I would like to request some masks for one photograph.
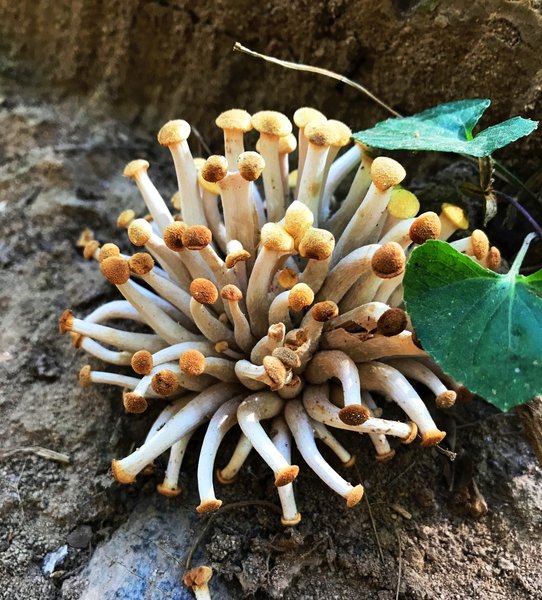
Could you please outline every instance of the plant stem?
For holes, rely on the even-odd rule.
[[[494,190],[494,193],[514,206],[525,218],[530,224],[541,240],[542,238],[542,227],[534,218],[525,207],[522,206],[515,198],[504,193],[500,191]]]

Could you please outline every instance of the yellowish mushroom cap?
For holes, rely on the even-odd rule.
[[[183,236],[188,227],[186,224],[180,221],[176,221],[167,225],[163,233],[163,238],[166,245],[169,249],[175,252],[181,252],[184,248]]]
[[[311,314],[314,320],[318,322],[326,322],[335,318],[339,315],[339,309],[336,303],[329,301],[321,301],[323,302],[316,303],[311,310]]]
[[[215,285],[210,280],[203,278],[195,278],[190,285],[190,293],[195,300],[201,304],[214,304],[218,299],[218,291]]]
[[[290,291],[288,295],[288,307],[297,312],[298,312],[311,305],[314,300],[314,292],[306,283],[297,283]]]
[[[292,132],[292,124],[286,115],[276,111],[261,111],[254,114],[251,119],[251,124],[260,134],[281,137],[285,136]]]
[[[193,225],[195,226],[186,227],[182,235],[182,242],[184,246],[190,250],[200,250],[209,245],[212,241],[212,232],[208,227],[201,225]]]
[[[212,183],[216,183],[225,178],[228,172],[228,163],[225,156],[217,155],[211,155],[206,161],[200,172],[201,177],[206,181]]]
[[[91,377],[91,367],[90,365],[86,365],[81,368],[81,369],[79,373],[79,382],[82,388],[83,387],[87,387],[92,384]]]
[[[416,216],[420,208],[420,204],[416,196],[409,191],[401,187],[397,187],[392,192],[387,208],[388,214],[393,217],[401,219],[408,219]]]
[[[242,291],[236,286],[232,284],[226,284],[222,289],[220,293],[222,298],[226,300],[231,301],[237,302],[242,300],[243,296]]]
[[[123,404],[125,409],[128,413],[139,414],[143,413],[147,409],[148,405],[147,401],[143,395],[137,393],[131,392],[125,392],[123,395]],[[126,480],[121,479],[122,475],[117,476],[114,469],[113,474],[115,478],[118,481],[122,483],[130,483],[134,480],[133,476]]]
[[[144,252],[139,252],[130,257],[129,262],[129,267],[132,272],[138,275],[144,275],[150,272],[154,267],[154,260],[152,256],[148,253]]]
[[[283,226],[277,223],[267,223],[262,227],[261,234],[261,244],[267,249],[271,251],[282,252],[284,253],[293,252],[294,248],[294,238],[285,230]]]
[[[320,261],[325,260],[331,256],[335,246],[335,240],[333,234],[327,230],[310,227],[304,234],[300,241],[298,246],[299,252],[303,257]]]
[[[317,121],[324,122],[327,120],[324,114],[317,110],[311,107],[301,107],[295,111],[293,118],[295,124],[298,128],[303,129],[309,122],[313,121]]]
[[[359,503],[363,497],[364,489],[362,485],[358,484],[349,491],[346,496],[346,504],[348,508],[351,508]]]
[[[124,176],[134,178],[142,172],[146,172],[149,167],[149,162],[143,159],[137,159],[128,163],[125,167],[123,173]]]
[[[160,130],[157,137],[160,144],[164,146],[167,146],[179,144],[187,140],[190,135],[191,131],[189,123],[183,120],[173,120],[166,123]]]
[[[374,254],[371,260],[371,266],[374,273],[380,278],[387,279],[395,277],[399,275],[404,271],[406,259],[403,249],[397,242],[390,242],[381,246]]]
[[[450,221],[455,228],[464,230],[468,228],[469,224],[468,220],[462,208],[456,205],[448,203],[443,203],[441,207],[442,212],[440,216]]]
[[[294,285],[298,283],[299,278],[299,274],[294,270],[290,268],[284,268],[278,272],[278,282],[281,287],[285,289],[291,289]]]
[[[124,284],[129,280],[130,272],[129,264],[127,260],[119,256],[110,256],[102,261],[100,264],[100,270],[109,282],[115,285],[120,285]]]
[[[240,109],[229,109],[229,110],[222,112],[215,121],[216,125],[223,130],[236,130],[244,132],[248,132],[252,129],[251,116],[246,110]]]
[[[441,232],[441,221],[436,213],[429,211],[416,218],[410,227],[409,232],[409,236],[413,243],[420,245],[430,239],[438,239]]]
[[[142,375],[148,375],[151,371],[153,367],[153,360],[152,355],[149,351],[145,350],[140,350],[135,353],[132,357],[131,362],[131,366],[135,373]]]
[[[121,229],[126,229],[129,225],[135,218],[135,213],[132,209],[128,209],[123,211],[118,215],[116,223],[117,227]]]
[[[98,256],[98,260],[100,263],[107,258],[114,256],[120,256],[120,248],[116,245],[112,243],[105,243],[101,248]]]
[[[482,231],[477,229],[472,232],[471,237],[471,241],[473,253],[475,257],[479,260],[483,259],[488,253],[490,248],[489,243],[488,236]]]
[[[66,309],[59,318],[58,327],[59,325],[59,331],[61,335],[72,330],[73,322],[74,318],[73,313],[70,309]]]
[[[340,133],[330,120],[324,122],[318,121],[311,121],[305,126],[304,133],[309,143],[321,147],[335,145],[339,140]]]
[[[335,129],[335,141],[331,145],[335,147],[343,147],[347,145],[351,140],[352,132],[350,128],[344,123],[340,121],[331,119],[327,122]]]
[[[406,172],[400,163],[388,157],[378,157],[372,162],[371,169],[371,178],[375,186],[381,191],[385,191],[391,187],[399,184],[406,177]]]
[[[183,580],[185,586],[190,587],[200,587],[206,585],[211,578],[213,573],[212,568],[205,566],[201,566],[192,569],[185,573]]]
[[[200,352],[196,350],[188,350],[181,355],[179,362],[180,369],[189,375],[196,376],[203,374],[205,370],[205,356]]]
[[[143,219],[136,219],[131,222],[128,228],[128,236],[131,243],[136,246],[143,246],[148,242],[152,235],[152,226],[147,220]]]
[[[90,240],[85,246],[83,251],[83,255],[86,260],[89,260],[93,258],[95,253],[98,248],[100,248],[100,243],[96,240]]]
[[[151,382],[151,386],[154,392],[162,396],[166,396],[171,394],[178,390],[179,384],[176,373],[168,369],[162,369],[153,375]]]
[[[241,176],[247,181],[254,181],[259,178],[265,166],[265,162],[263,158],[259,153],[251,151],[241,153],[238,159],[238,169]]]
[[[225,260],[225,264],[228,269],[233,268],[237,263],[249,260],[251,256],[249,252],[243,249],[239,249],[241,250],[236,250],[231,252],[226,256]]]
[[[284,154],[289,154],[295,151],[297,147],[297,140],[295,136],[291,133],[285,136],[284,136],[279,139],[279,154],[283,155]]]
[[[289,234],[294,238],[301,237],[312,225],[314,221],[314,215],[307,205],[297,200],[296,200],[287,208],[284,219],[284,227]]]

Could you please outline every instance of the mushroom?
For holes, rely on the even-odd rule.
[[[305,134],[305,128],[310,123],[318,124],[327,121],[326,117],[318,110],[310,107],[301,107],[294,112],[293,119],[295,125],[299,128],[298,137],[298,158],[297,183],[299,184],[303,172],[308,146],[307,136]],[[298,184],[295,191],[295,197],[298,198]]]
[[[185,573],[183,580],[186,587],[191,587],[195,594],[197,600],[211,600],[208,584],[209,581],[212,577],[213,573],[211,568],[207,566],[201,566],[192,569]]]
[[[439,239],[442,240],[448,240],[457,230],[464,230],[468,229],[469,223],[467,218],[462,208],[458,206],[448,203],[444,203],[441,208],[441,212],[439,218],[441,221],[441,233]]]
[[[414,218],[418,213],[420,208],[420,204],[416,196],[411,192],[397,185],[392,191],[385,215],[385,220],[380,237],[384,235],[397,224],[407,219]]]
[[[248,112],[242,109],[231,109],[221,113],[217,118],[215,122],[218,127],[223,130],[224,136],[224,147],[227,161],[229,165],[235,165],[239,157],[244,151],[243,135],[252,129],[251,116]]]

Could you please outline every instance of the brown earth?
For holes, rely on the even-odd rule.
[[[192,443],[182,475],[183,496],[169,501],[153,493],[158,476],[124,488],[114,483],[109,474],[110,459],[124,454],[144,436],[149,417],[125,417],[116,390],[77,387],[76,373],[87,360],[57,334],[57,317],[67,305],[84,315],[112,295],[94,265],[83,261],[73,243],[84,225],[92,228],[100,240],[118,239],[113,218],[123,207],[140,207],[133,186],[120,176],[125,161],[146,155],[165,194],[175,191],[168,156],[152,142],[153,132],[170,116],[188,118],[214,145],[218,139],[211,122],[220,110],[238,104],[253,110],[269,106],[290,113],[300,104],[311,104],[357,128],[365,127],[386,115],[350,88],[306,74],[290,73],[229,51],[236,39],[256,49],[329,67],[362,82],[401,112],[409,113],[449,99],[484,96],[494,99],[490,122],[516,114],[541,115],[540,51],[542,32],[537,2],[362,2],[231,4],[202,2],[193,9],[176,2],[1,2],[2,138],[0,177],[0,405],[4,441],[0,453],[0,599],[182,598],[183,556],[207,522],[194,516],[197,440]],[[268,506],[254,505],[225,512],[212,521],[194,559],[215,568],[214,598],[323,598],[391,600],[397,596],[407,599],[541,598],[541,472],[514,415],[502,415],[482,401],[458,408],[443,421],[461,457],[453,465],[442,455],[416,447],[400,447],[393,462],[376,466],[367,441],[357,442],[358,467],[369,500],[350,512],[304,468],[296,488],[303,520],[297,530],[283,530]],[[224,501],[276,500],[267,469],[254,457],[237,485],[223,490]],[[535,136],[502,154],[525,178],[539,168],[539,138]],[[470,517],[462,483],[473,469],[490,511],[480,519]],[[42,571],[44,557],[67,544],[67,556],[48,578]],[[67,454],[71,464],[55,462],[24,449],[39,446]],[[144,554],[155,570],[142,575],[138,570]],[[431,161],[422,179],[438,178]]]

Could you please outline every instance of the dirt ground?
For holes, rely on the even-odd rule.
[[[400,446],[392,463],[376,464],[368,441],[346,435],[340,439],[356,453],[358,469],[347,473],[352,482],[361,479],[366,489],[366,500],[350,512],[304,467],[295,491],[303,518],[298,528],[283,530],[276,513],[277,497],[266,467],[253,456],[236,485],[221,489],[225,503],[245,502],[210,519],[196,516],[196,461],[201,432],[191,444],[181,478],[184,494],[169,501],[153,492],[160,473],[123,488],[109,474],[110,459],[125,455],[145,434],[151,415],[124,416],[118,391],[99,385],[83,390],[77,384],[77,371],[88,359],[57,334],[57,317],[67,306],[83,315],[113,295],[94,264],[84,261],[74,243],[83,227],[90,227],[101,241],[122,239],[114,227],[115,215],[127,206],[143,211],[134,186],[121,176],[123,164],[137,156],[148,157],[154,173],[166,195],[174,191],[173,171],[165,152],[153,143],[153,131],[142,134],[108,118],[89,120],[72,100],[53,105],[38,102],[4,82],[0,113],[3,141],[0,172],[0,395],[2,443],[0,457],[0,600],[189,598],[181,583],[187,552],[194,548],[194,564],[212,564],[214,598],[356,599],[391,600],[395,598],[448,600],[469,598],[529,600],[542,597],[542,475],[515,414],[503,415],[482,401],[455,408],[442,420],[459,458],[453,463],[435,450]],[[483,518],[471,518],[472,500],[466,487],[472,472],[490,511]],[[68,465],[38,454],[37,446],[69,456]],[[55,563],[50,554],[58,551],[66,556]],[[46,564],[52,561],[52,574],[46,574]]]

